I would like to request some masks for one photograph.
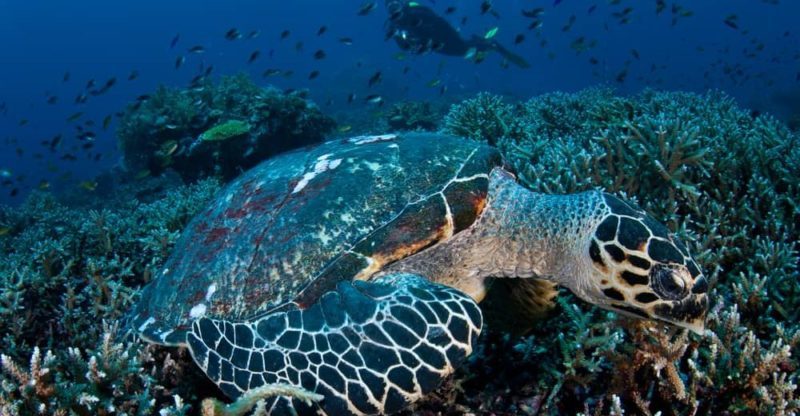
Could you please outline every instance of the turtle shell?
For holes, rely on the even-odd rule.
[[[236,320],[252,318],[294,302],[303,309],[342,280],[367,279],[386,265],[438,243],[471,225],[485,206],[489,171],[503,162],[496,149],[467,139],[431,134],[401,135],[363,136],[324,143],[316,147],[287,153],[268,160],[243,174],[223,189],[215,201],[190,222],[158,276],[143,290],[141,299],[131,312],[130,321],[133,329],[151,342],[173,345],[183,344],[192,321],[203,316]]]

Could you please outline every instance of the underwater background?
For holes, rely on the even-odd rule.
[[[520,181],[534,191],[563,194],[598,188],[634,200],[683,239],[712,283],[713,302],[704,337],[602,311],[562,292],[547,319],[532,324],[493,314],[493,296],[484,306],[488,321],[477,352],[438,390],[406,412],[414,414],[791,414],[798,412],[797,385],[800,299],[798,245],[800,234],[800,32],[796,24],[800,2],[786,0],[418,1],[445,18],[464,35],[496,41],[531,64],[523,69],[494,52],[445,57],[434,48],[421,54],[401,50],[385,29],[389,14],[383,2],[300,0],[289,1],[31,2],[0,0],[0,351],[2,355],[0,414],[199,414],[201,399],[224,397],[193,364],[187,352],[119,338],[123,318],[143,286],[163,264],[187,222],[215,198],[216,191],[247,168],[286,150],[335,138],[413,130],[440,131],[497,146]]]

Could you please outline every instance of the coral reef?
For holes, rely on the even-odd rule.
[[[480,139],[482,132],[477,103],[492,103],[484,124],[504,132],[498,144],[521,181],[535,191],[569,193],[598,187],[631,198],[668,224],[672,231],[694,243],[690,250],[716,285],[705,337],[689,336],[658,324],[621,319],[609,326],[610,314],[592,310],[572,299],[560,302],[554,317],[534,328],[531,335],[514,342],[492,333],[485,338],[492,349],[473,358],[478,362],[463,371],[457,379],[496,380],[491,389],[468,388],[455,400],[462,406],[497,412],[523,412],[520,406],[528,406],[536,414],[609,412],[611,404],[637,414],[795,414],[800,407],[796,394],[797,358],[792,353],[799,339],[800,277],[797,242],[800,236],[800,152],[797,135],[769,115],[754,117],[722,93],[713,92],[703,95],[647,91],[633,97],[617,97],[609,89],[591,89],[575,94],[550,93],[515,107],[487,94],[451,109],[445,131]],[[480,362],[509,355],[511,364]],[[485,397],[486,391],[495,392],[495,397]]]
[[[390,131],[409,131],[420,130],[433,131],[438,129],[438,124],[442,117],[442,110],[428,102],[421,102],[410,101],[393,104],[386,115],[386,122]]]
[[[450,134],[485,141],[493,145],[500,139],[512,133],[512,129],[515,127],[514,118],[515,109],[513,105],[505,103],[501,97],[488,93],[480,93],[474,98],[468,99],[458,104],[454,105],[446,115],[444,121],[444,130]]]
[[[35,192],[21,208],[0,208],[0,218],[12,226],[12,232],[0,239],[0,325],[2,361],[0,414],[75,414],[79,415],[112,414],[152,414],[157,406],[165,409],[176,406],[171,391],[185,391],[174,380],[170,383],[165,375],[178,365],[163,356],[156,361],[153,347],[144,348],[141,343],[118,339],[117,323],[134,300],[140,287],[150,279],[156,267],[164,261],[180,232],[191,217],[203,207],[220,187],[215,180],[208,179],[192,185],[162,190],[153,202],[142,202],[125,188],[101,210],[88,207],[71,208],[62,204],[50,194]],[[157,399],[167,395],[168,405]],[[157,386],[156,379],[166,379]],[[30,363],[27,369],[20,363]]]
[[[126,168],[134,175],[142,177],[151,174],[159,174],[169,168],[178,172],[183,178],[192,180],[215,174],[227,180],[268,157],[279,152],[318,142],[336,126],[334,120],[323,114],[317,106],[303,98],[303,93],[285,93],[273,88],[261,88],[244,75],[223,78],[216,84],[204,77],[191,88],[183,90],[160,87],[151,95],[128,106],[123,115],[117,133]]]
[[[798,413],[797,381],[800,334],[800,191],[800,138],[770,116],[753,116],[724,94],[713,92],[703,95],[649,91],[623,98],[606,89],[592,89],[573,94],[552,93],[514,104],[487,93],[453,106],[444,123],[445,131],[495,143],[521,181],[535,191],[563,193],[599,188],[632,198],[683,237],[714,284],[706,335],[702,337],[656,323],[633,320],[593,307],[562,291],[546,319],[534,323],[524,335],[507,332],[510,305],[491,301],[496,289],[514,287],[496,283],[485,303],[487,327],[475,352],[456,374],[406,414],[498,414],[789,415]],[[193,365],[185,350],[152,346],[120,336],[121,319],[142,286],[165,261],[183,227],[217,192],[220,183],[209,178],[188,186],[166,176],[98,187],[103,200],[69,206],[47,193],[36,192],[19,208],[0,207],[0,253],[0,354],[0,414],[157,414],[168,415],[199,414],[204,397],[223,397]],[[126,163],[132,170],[159,169],[165,154],[173,158],[168,167],[191,166],[177,148],[187,153],[203,132],[233,120],[244,124],[225,126],[241,132],[248,124],[251,132],[224,140],[197,143],[196,148],[225,160],[227,145],[264,137],[264,146],[270,147],[265,119],[253,119],[256,106],[285,121],[289,114],[308,114],[310,131],[320,120],[304,100],[261,89],[247,82],[230,80],[190,91],[160,91],[126,114]],[[177,170],[186,178],[227,172],[200,163],[192,172]],[[208,411],[237,412],[239,407],[208,400]],[[299,126],[295,121],[268,130],[296,138],[282,129]]]

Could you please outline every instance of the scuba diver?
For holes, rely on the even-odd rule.
[[[530,67],[529,63],[520,56],[513,53],[502,46],[496,41],[473,35],[470,39],[463,39],[455,28],[448,21],[436,14],[433,10],[414,1],[402,0],[384,0],[389,14],[389,18],[386,23],[387,30],[386,39],[393,38],[401,49],[417,54],[432,52],[453,56],[459,56],[469,59],[481,60],[487,53],[495,51],[508,61],[522,68]]]

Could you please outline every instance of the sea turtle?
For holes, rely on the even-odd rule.
[[[536,194],[517,183],[495,148],[463,138],[420,133],[363,136],[335,141],[277,156],[246,172],[221,191],[216,201],[191,221],[162,270],[146,288],[130,316],[131,329],[152,343],[187,346],[195,362],[231,399],[264,385],[284,383],[323,395],[324,399],[312,405],[285,396],[272,398],[267,405],[272,411],[331,415],[390,413],[400,410],[432,390],[472,352],[482,327],[482,314],[477,305],[485,296],[487,276],[542,279],[563,285],[585,301],[623,314],[664,321],[701,333],[708,304],[708,283],[684,246],[665,227],[639,209],[611,195],[595,191],[566,195]]]

